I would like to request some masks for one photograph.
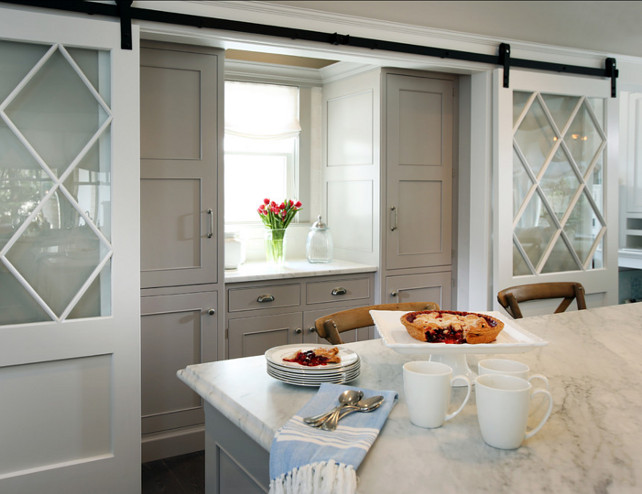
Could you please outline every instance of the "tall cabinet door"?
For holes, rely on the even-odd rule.
[[[197,47],[164,46],[146,42],[141,50],[141,288],[217,282],[217,196],[218,132],[218,82],[221,61],[219,53],[192,53]]]
[[[451,264],[452,228],[452,186],[453,108],[454,81],[395,74],[386,74],[386,137],[387,209],[383,222],[386,226],[385,241],[385,269],[411,268]]]

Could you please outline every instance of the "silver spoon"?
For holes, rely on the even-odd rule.
[[[322,427],[323,429],[327,423],[333,421],[337,421],[341,410],[347,406],[353,405],[360,401],[363,396],[363,392],[355,390],[345,390],[339,397],[340,406],[336,408],[334,412],[330,415],[328,419],[323,422]]]
[[[321,424],[322,429],[330,431],[334,431],[342,418],[349,414],[357,411],[362,412],[370,412],[375,410],[385,401],[383,396],[378,395],[361,400],[354,405],[348,406],[344,408]]]
[[[320,421],[324,421],[337,411],[342,408],[346,405],[351,405],[359,401],[363,396],[363,392],[359,390],[347,390],[340,394],[338,399],[339,405],[327,412],[322,413],[318,415],[304,418],[304,422],[311,425],[312,424]]]

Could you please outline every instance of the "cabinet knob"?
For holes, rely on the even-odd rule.
[[[332,289],[331,294],[333,296],[337,296],[344,295],[347,293],[347,289],[343,287],[337,287]]]
[[[211,308],[207,310],[207,312],[210,316],[215,315],[216,312],[215,309]]]
[[[273,302],[275,299],[273,295],[267,294],[263,294],[265,295],[261,295],[257,298],[257,302],[260,303],[266,303]]]
[[[303,332],[302,328],[296,328],[294,332],[297,334],[301,334]]]
[[[316,332],[316,328],[314,326],[312,327],[311,327],[308,329],[310,333],[314,333]]]
[[[393,291],[389,294],[393,297],[397,297],[398,296],[398,292],[397,291]]]

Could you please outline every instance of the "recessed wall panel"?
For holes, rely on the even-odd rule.
[[[373,108],[373,94],[371,90],[334,99],[327,101],[327,166],[368,165],[372,165],[374,153]]]
[[[335,249],[346,249],[361,252],[373,252],[373,212],[375,208],[373,201],[373,182],[369,180],[352,180],[350,181],[333,181],[327,183],[327,197],[328,225],[331,230]]]
[[[89,357],[34,363],[0,368],[0,477],[13,475],[23,470],[45,468],[50,465],[66,462],[82,461],[86,458],[110,454],[112,450],[112,358],[110,354]]]

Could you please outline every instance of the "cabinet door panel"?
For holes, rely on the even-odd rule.
[[[452,253],[452,160],[453,138],[453,81],[389,74],[386,79],[386,107],[387,111],[386,130],[386,175],[387,213],[384,217],[386,248],[386,269],[412,268],[425,266],[450,265]]]
[[[435,302],[439,304],[440,308],[447,310],[451,309],[451,272],[445,272],[424,274],[391,276],[386,278],[386,303],[425,302]]]
[[[141,288],[207,283],[216,283],[218,279],[217,230],[216,218],[217,202],[218,133],[217,88],[221,62],[218,54],[192,53],[146,46],[141,50]]]
[[[143,434],[203,423],[202,403],[200,397],[176,378],[176,371],[189,365],[217,359],[217,317],[209,313],[210,309],[216,310],[217,292],[202,292],[189,294],[141,297],[141,338],[142,366],[141,370],[142,390],[142,430]]]
[[[302,316],[300,312],[270,316],[248,317],[228,320],[229,348],[229,358],[237,358],[264,354],[267,349],[277,346],[302,342]]]

